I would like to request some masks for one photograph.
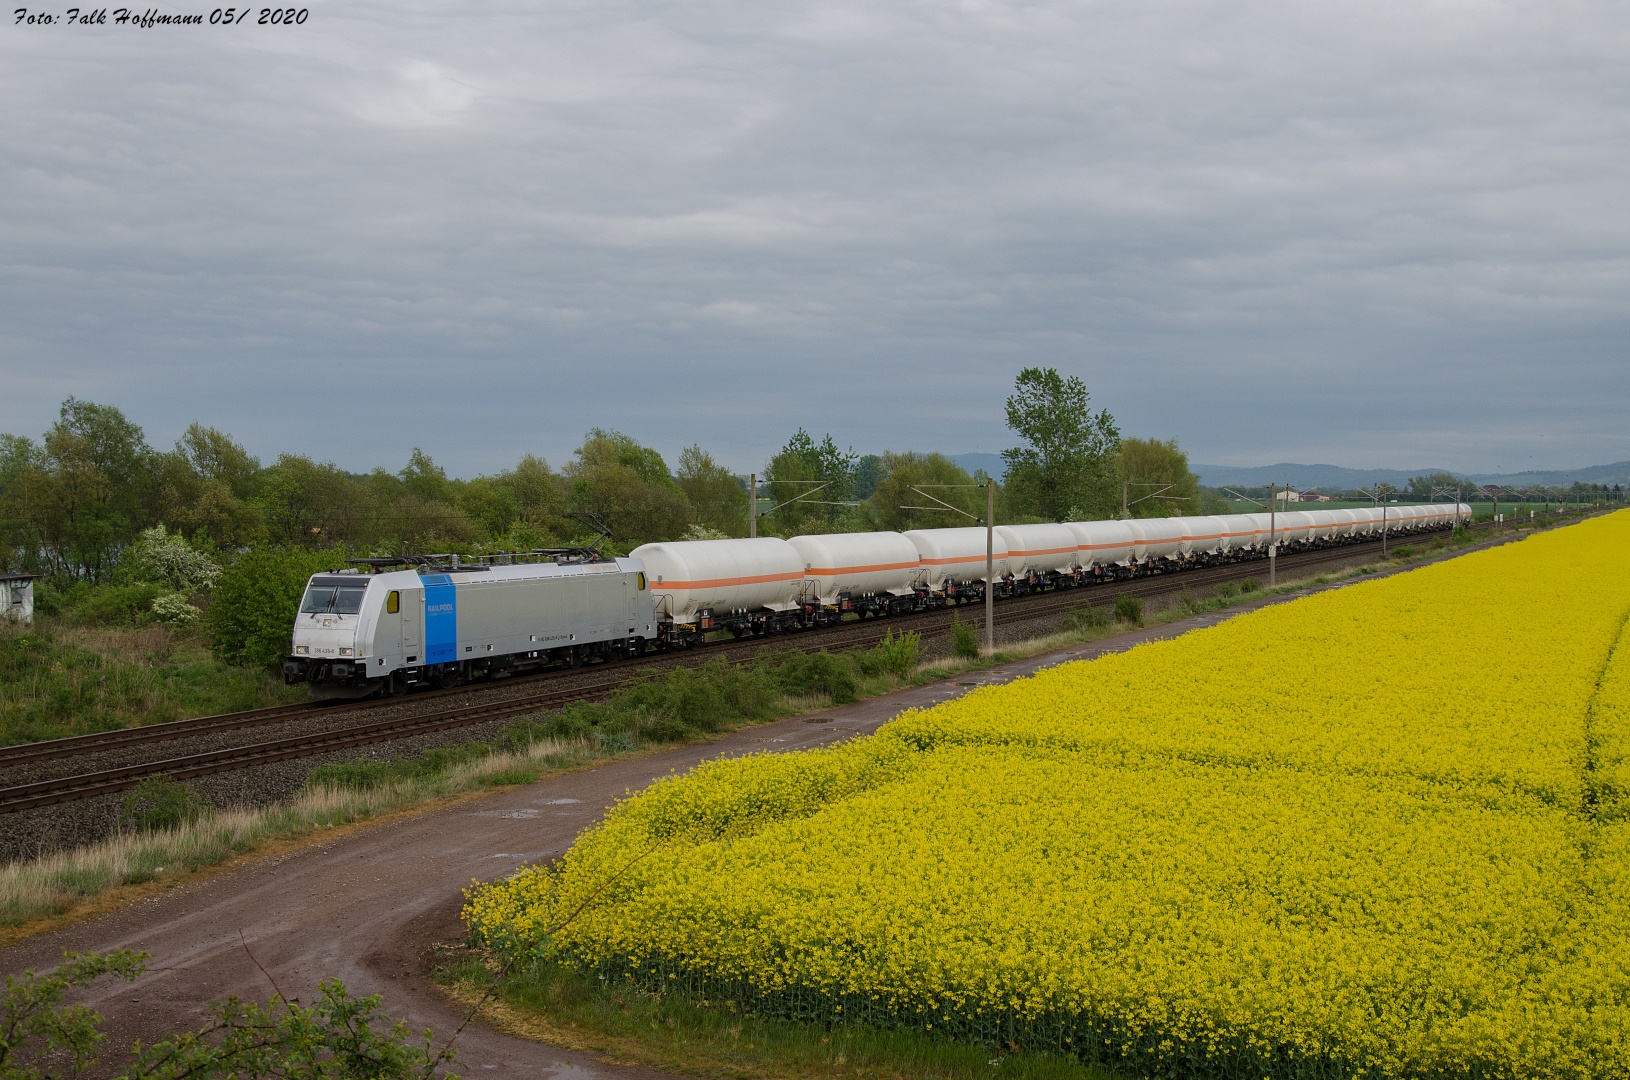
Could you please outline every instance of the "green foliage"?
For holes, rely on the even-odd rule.
[[[149,584],[113,585],[92,586],[87,583],[80,583],[68,591],[68,597],[72,605],[72,615],[79,622],[94,626],[133,626],[150,612],[154,602],[165,592],[159,585]]]
[[[359,761],[324,764],[313,769],[307,776],[307,786],[355,790],[368,790],[382,788],[398,783],[436,778],[459,765],[480,759],[489,753],[489,746],[472,741],[456,747],[431,748],[418,757],[405,759],[390,758],[374,761]]]
[[[738,477],[717,462],[697,444],[680,451],[677,484],[695,512],[700,524],[725,536],[745,536],[746,530],[747,493]]]
[[[569,502],[575,511],[595,513],[608,523],[621,547],[630,549],[643,543],[677,538],[695,519],[695,512],[673,480],[661,455],[619,432],[592,428],[573,462],[564,471],[569,485]]]
[[[1219,583],[1215,588],[1215,593],[1219,598],[1226,599],[1230,599],[1237,595],[1239,590],[1235,584],[1228,582]]]
[[[1072,605],[1062,623],[1061,629],[1067,632],[1083,632],[1102,629],[1110,625],[1112,620],[1109,611],[1103,608],[1093,606],[1090,602],[1082,601]]]
[[[187,544],[180,536],[169,534],[163,524],[144,530],[121,557],[121,571],[129,580],[155,584],[173,592],[187,592],[210,587],[219,575],[220,567],[211,558]]]
[[[305,585],[311,574],[343,565],[344,553],[289,549],[254,551],[240,556],[223,569],[205,619],[214,653],[228,664],[269,665],[277,663],[291,648],[293,623]]]
[[[1116,596],[1114,606],[1114,614],[1117,619],[1132,626],[1141,626],[1143,622],[1143,606],[1140,598],[1125,593]]]
[[[547,958],[516,964],[498,987],[502,1001],[522,1014],[546,1017],[552,1025],[578,1030],[597,1043],[609,1039],[645,1055],[630,1063],[699,1076],[787,1077],[932,1078],[942,1080],[1109,1080],[1114,1074],[1099,1068],[1085,1068],[1074,1057],[995,1049],[936,1037],[937,1033],[885,1029],[857,1023],[829,1025],[770,1017],[730,1000],[703,1000],[680,992],[650,993],[574,970]],[[445,974],[483,991],[491,977],[484,965],[472,962]]]
[[[1189,470],[1188,459],[1175,440],[1141,439],[1122,439],[1114,461],[1118,479],[1133,483],[1128,495],[1129,511],[1134,518],[1158,517],[1218,512],[1214,503],[1208,505],[1199,488],[1199,477]]]
[[[245,1080],[300,1077],[304,1080],[369,1080],[437,1076],[454,1057],[451,1049],[436,1053],[428,1029],[417,1044],[403,1023],[392,1023],[379,1012],[381,997],[352,998],[338,979],[322,982],[319,1002],[309,1006],[275,997],[269,1006],[241,1002],[236,996],[208,1004],[209,1024],[198,1030],[178,1034],[152,1045],[135,1044],[132,1064],[120,1076],[128,1080],[180,1080],[185,1077],[229,1077]],[[30,971],[6,977],[4,999],[0,1006],[0,1080],[33,1080],[41,1076],[78,1075],[96,1061],[90,1056],[104,1037],[98,1029],[102,1017],[84,1006],[63,1004],[64,992],[110,974],[134,982],[145,970],[148,954],[119,950],[105,955],[69,953],[55,971],[42,976]]]
[[[1247,578],[1241,583],[1240,588],[1242,593],[1249,593],[1257,591],[1260,587],[1259,583],[1253,578]]]
[[[874,648],[857,654],[853,653],[845,654],[853,656],[861,674],[870,676],[886,673],[902,678],[910,678],[921,658],[921,644],[920,635],[914,631],[903,632],[898,635],[891,629]]]
[[[766,466],[765,475],[770,481],[768,494],[774,504],[788,504],[775,511],[775,525],[785,536],[801,532],[830,532],[847,516],[847,509],[839,505],[821,505],[849,502],[853,497],[852,491],[858,455],[852,450],[840,451],[829,433],[818,443],[801,427]],[[809,501],[795,502],[800,496],[807,496]]]
[[[938,505],[927,496],[913,489],[913,485],[971,485],[975,482],[967,472],[940,453],[921,454],[886,451],[877,460],[878,475],[874,490],[864,505],[868,529],[902,531],[914,529],[964,526],[974,524],[969,519],[945,509],[911,509]],[[934,497],[982,520],[986,507],[986,492],[969,486],[953,487],[926,487]],[[1007,520],[999,514],[998,521]]]
[[[144,971],[148,955],[121,949],[105,955],[66,953],[63,961],[51,972],[40,976],[31,970],[5,977],[3,998],[0,1002],[0,1080],[32,1080],[43,1075],[78,1075],[96,1060],[91,1055],[105,1036],[97,1029],[102,1017],[84,1006],[62,1004],[66,991],[87,985],[107,974],[133,981]],[[50,1071],[42,1075],[38,1067],[44,1063]],[[66,1065],[67,1073],[57,1071]]]
[[[166,628],[152,627],[139,631],[52,630],[42,618],[33,629],[0,628],[0,745],[4,745],[266,706],[295,699],[301,692],[270,680],[263,671],[228,667],[212,657],[199,645],[179,638]]]
[[[776,682],[781,691],[789,696],[828,695],[835,704],[845,704],[858,700],[859,689],[854,660],[847,655],[836,655],[823,651],[813,653],[793,651],[774,668]]]
[[[1112,458],[1120,445],[1120,433],[1112,417],[1105,409],[1094,415],[1089,410],[1090,396],[1079,377],[1063,378],[1052,368],[1024,368],[1015,380],[1015,393],[1006,400],[1007,424],[1027,445],[1005,450],[1006,482],[1014,514],[1034,514],[1053,522],[1079,517],[1107,517],[1119,504]]]
[[[190,786],[161,775],[148,778],[124,792],[119,820],[121,827],[139,832],[150,832],[177,827],[195,821],[211,809]]]
[[[955,655],[969,659],[977,658],[981,652],[977,633],[972,624],[962,620],[959,615],[954,613],[951,628],[952,648]]]
[[[1180,610],[1189,615],[1199,614],[1204,608],[1203,602],[1185,585],[1180,591],[1177,597],[1177,604]]]

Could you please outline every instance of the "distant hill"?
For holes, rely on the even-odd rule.
[[[1368,487],[1380,482],[1403,488],[1411,477],[1455,471],[1438,467],[1424,467],[1412,470],[1354,469],[1327,464],[1282,463],[1256,467],[1221,466],[1195,463],[1190,466],[1206,487],[1255,487],[1286,483],[1303,490],[1311,488],[1342,490]],[[1533,485],[1568,486],[1575,482],[1630,485],[1630,460],[1569,470],[1532,471],[1513,474],[1455,474],[1476,483],[1521,487]],[[1000,454],[968,453],[948,457],[971,474],[981,469],[1000,479],[1006,469]]]
[[[1621,461],[1607,465],[1593,466],[1572,470],[1546,471],[1532,471],[1513,474],[1493,474],[1477,475],[1471,478],[1482,484],[1497,484],[1516,487],[1533,485],[1556,486],[1569,486],[1575,482],[1630,485],[1630,461]]]
[[[1410,477],[1454,470],[1431,467],[1409,470],[1358,470],[1324,464],[1280,463],[1261,467],[1237,467],[1196,464],[1191,466],[1205,486],[1262,486],[1288,483],[1298,488],[1349,489],[1385,483],[1403,487]],[[1570,470],[1534,471],[1515,474],[1458,474],[1478,484],[1496,484],[1518,487],[1531,485],[1566,486],[1575,483],[1630,484],[1630,460]]]

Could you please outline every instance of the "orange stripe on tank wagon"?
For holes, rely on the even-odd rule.
[[[692,581],[667,581],[654,583],[653,588],[660,589],[686,589],[693,590],[775,582],[796,581],[804,575],[801,571],[796,573],[753,576]]]
[[[817,576],[833,576],[844,574],[882,572],[903,569],[914,569],[921,565],[918,561],[889,564],[881,564],[850,566],[833,568],[812,568],[804,572],[808,575]]]

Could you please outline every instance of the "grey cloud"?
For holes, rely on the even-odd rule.
[[[16,376],[0,410],[5,430],[37,432],[67,392],[122,404],[162,442],[196,417],[234,429],[262,454],[295,448],[359,468],[400,462],[418,444],[461,473],[501,468],[526,449],[561,459],[590,424],[618,426],[672,452],[698,440],[746,471],[801,425],[858,446],[996,450],[1007,442],[999,404],[1017,367],[1038,362],[1080,373],[1128,431],[1178,437],[1200,461],[1335,460],[1361,467],[1435,461],[1466,469],[1567,465],[1630,456],[1613,404],[1625,394],[1625,13],[1606,4],[1344,4],[1098,3],[1073,4],[556,4],[533,12],[482,4],[333,5],[297,28],[9,28],[0,42],[5,203],[0,206],[0,343]],[[331,387],[360,404],[321,408]]]

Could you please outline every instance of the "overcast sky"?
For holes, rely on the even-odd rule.
[[[1285,461],[1496,472],[1628,459],[1630,5],[1544,2],[946,2],[441,4],[407,1],[316,5],[304,24],[158,27],[52,25],[9,25],[0,35],[0,430],[37,436],[68,394],[119,405],[164,448],[194,419],[231,431],[264,459],[292,449],[357,470],[400,467],[418,445],[459,476],[501,470],[529,451],[560,465],[592,425],[620,428],[669,455],[696,441],[742,472],[755,468],[800,425],[858,450],[997,451],[1010,444],[1001,403],[1023,365],[1078,374],[1129,435],[1176,438],[1197,462],[1246,465]]]

